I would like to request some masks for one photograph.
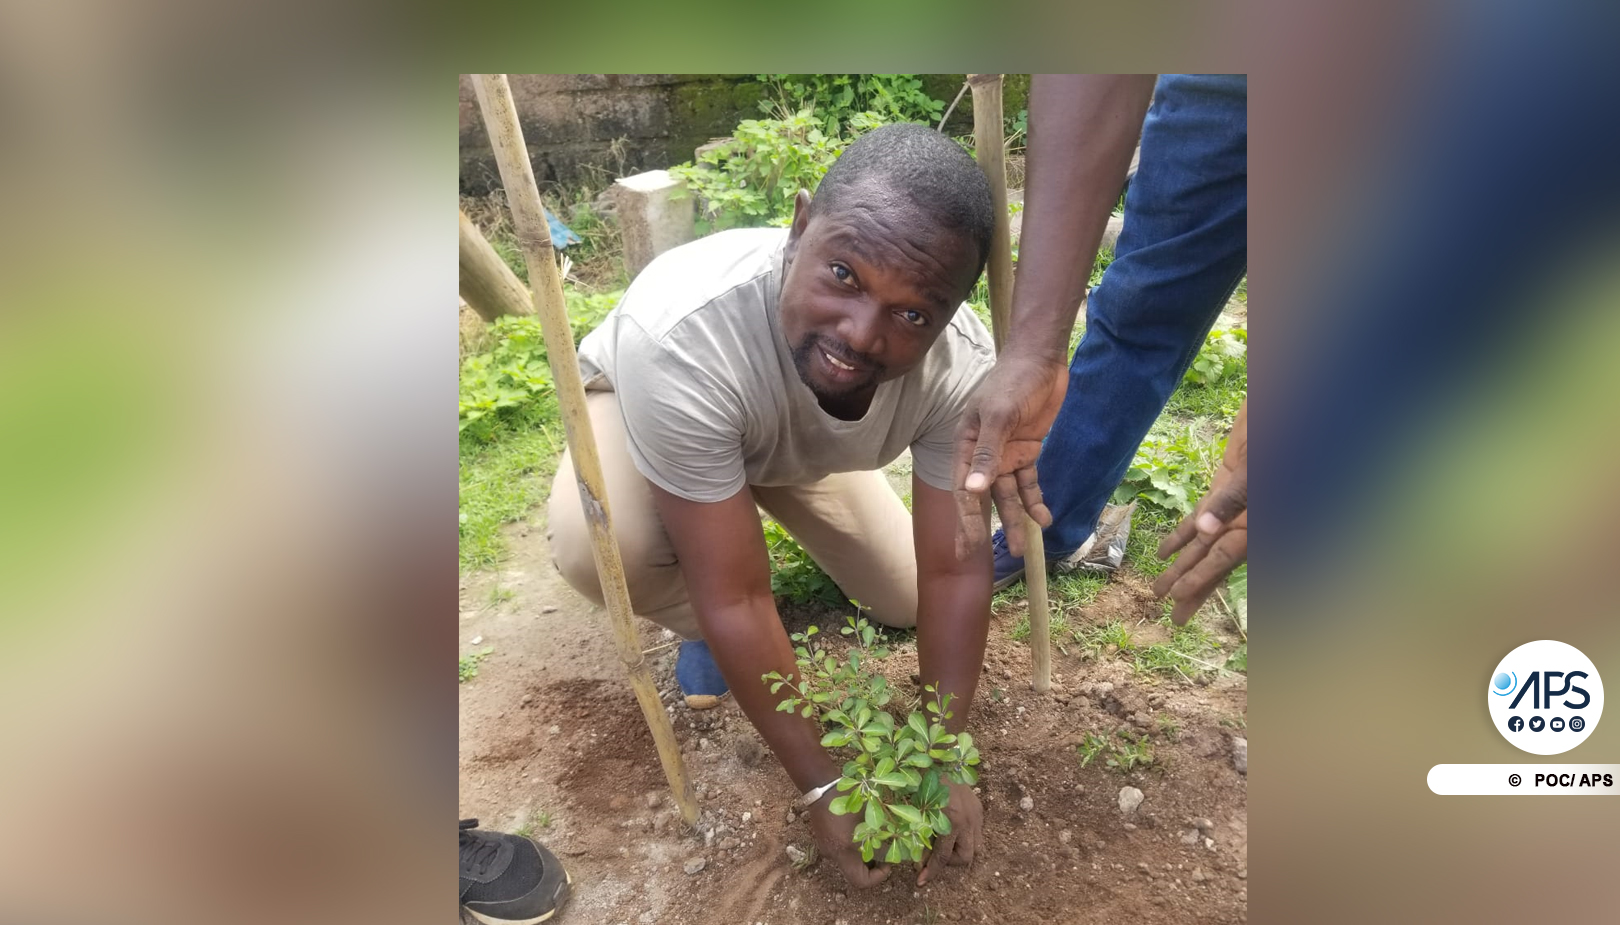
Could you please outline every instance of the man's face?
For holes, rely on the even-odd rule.
[[[977,248],[962,235],[930,228],[910,209],[875,190],[838,214],[808,217],[808,196],[800,195],[786,253],[787,268],[779,301],[782,325],[801,380],[823,401],[850,402],[869,397],[880,382],[901,376],[920,363],[974,283],[978,264]]]

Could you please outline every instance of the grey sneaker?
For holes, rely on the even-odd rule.
[[[521,836],[480,831],[476,818],[460,821],[460,903],[464,913],[487,925],[533,925],[550,920],[569,898],[571,879],[555,856],[536,841]]]

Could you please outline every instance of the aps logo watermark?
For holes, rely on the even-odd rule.
[[[1531,754],[1548,755],[1563,753],[1582,743],[1597,726],[1603,708],[1603,686],[1596,667],[1581,651],[1565,643],[1552,640],[1538,640],[1517,647],[1501,660],[1490,678],[1488,697],[1490,714],[1498,730],[1511,744]]]

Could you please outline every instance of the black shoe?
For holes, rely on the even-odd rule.
[[[479,831],[477,819],[460,821],[460,900],[462,908],[478,921],[492,925],[533,925],[547,921],[567,903],[571,879],[555,856],[536,841],[521,836]]]

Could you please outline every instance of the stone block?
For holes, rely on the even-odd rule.
[[[657,255],[695,238],[695,197],[685,193],[682,183],[664,170],[654,170],[617,180],[614,190],[627,270],[633,276],[640,273]]]

